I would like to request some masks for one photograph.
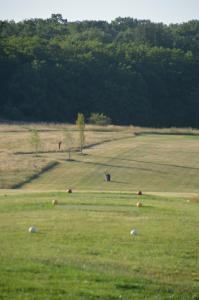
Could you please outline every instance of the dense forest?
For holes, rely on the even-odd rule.
[[[148,20],[139,20],[131,18],[117,18],[109,23],[105,21],[83,21],[69,22],[59,14],[54,14],[48,19],[31,19],[20,22],[8,21],[0,21],[0,120],[34,121],[74,122],[79,111],[88,118],[91,112],[103,113],[111,118],[114,124],[131,124],[145,126],[167,127],[171,126],[182,127],[189,126],[199,128],[199,20],[194,20],[180,24],[166,25],[162,23],[154,23]]]

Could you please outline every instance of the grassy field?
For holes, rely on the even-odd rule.
[[[0,188],[12,188],[21,183],[27,181],[35,175],[42,173],[43,168],[60,159],[66,159],[68,156],[67,152],[68,142],[65,137],[65,133],[66,129],[71,132],[73,139],[73,144],[74,150],[78,149],[78,132],[75,126],[60,124],[56,125],[52,124],[49,125],[45,124],[26,124],[24,125],[0,125]],[[86,129],[86,147],[116,139],[120,140],[133,135],[133,130],[129,127],[123,127],[110,126],[102,128],[95,126],[90,126],[88,125]],[[34,128],[38,130],[41,142],[40,144],[38,156],[35,156],[34,148],[31,144],[31,137],[30,130]],[[59,141],[63,141],[59,152],[58,145]]]
[[[73,155],[74,161],[68,162],[63,155],[57,157],[58,164],[52,170],[44,173],[36,179],[23,186],[24,189],[51,190],[63,190],[70,187],[76,190],[116,191],[136,191],[140,189],[149,192],[199,192],[199,144],[197,140],[186,136],[141,135],[137,137],[129,137],[124,139],[101,144],[92,148],[85,150],[85,155]],[[112,180],[108,185],[104,180],[104,172],[111,172]]]
[[[70,130],[73,135],[73,149],[78,150],[78,132],[75,126],[38,124],[39,125],[0,125],[0,188],[7,188],[20,187],[24,189],[37,190],[64,190],[69,187],[71,187],[76,190],[109,191],[135,191],[141,189],[147,192],[178,192],[199,193],[199,155],[198,131],[186,131],[170,129],[170,131],[163,129],[159,131],[136,128],[131,126],[127,127],[111,126],[106,127],[86,126],[86,143],[84,153],[86,155],[79,155],[77,151],[73,151],[72,156],[73,161],[67,161],[68,156],[67,151],[67,142],[64,136],[64,132],[66,128]],[[34,149],[31,145],[30,140],[30,128],[37,128],[41,139],[41,144],[37,158],[35,155]],[[110,184],[104,183],[104,172],[111,172],[112,180]],[[61,151],[58,150],[58,142],[62,140]]]
[[[199,300],[199,183],[199,132],[189,129],[146,129],[114,126],[102,127],[86,126],[86,145],[83,156],[78,153],[78,133],[75,126],[60,124],[39,124],[7,125],[0,125],[0,286],[0,299],[7,300],[73,300],[160,299]],[[30,142],[30,128],[37,128],[41,139],[41,145],[37,157]],[[63,136],[66,129],[70,130],[74,138],[72,161],[67,160],[67,142]],[[112,180],[108,183],[104,181],[104,172],[110,172]],[[38,233],[30,234],[27,229],[31,226],[35,226],[39,229]],[[138,229],[138,235],[133,237],[129,234],[132,228]],[[142,208],[135,207],[140,198],[144,204]],[[141,198],[134,193],[141,189],[144,193]],[[58,199],[59,205],[52,206],[53,199]],[[66,193],[67,188],[73,188],[73,194]],[[62,143],[61,150],[57,150],[60,139]]]
[[[199,276],[198,201],[187,202],[185,198],[170,198],[150,196],[142,196],[144,207],[136,208],[137,196],[130,193],[75,193],[70,195],[63,192],[21,193],[9,193],[0,195],[0,289],[0,299],[53,299],[108,299],[199,299]],[[28,233],[28,228],[34,224],[40,231],[35,234]],[[130,237],[130,231],[133,227],[138,230],[138,236]],[[53,199],[59,200],[59,205],[55,206],[51,204]]]

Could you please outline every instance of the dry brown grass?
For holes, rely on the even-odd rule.
[[[67,154],[65,153],[68,147],[64,132],[67,130],[71,131],[73,138],[73,148],[78,150],[78,136],[79,134],[75,125],[65,124],[54,124],[41,123],[37,124],[0,124],[0,188],[10,188],[16,184],[41,171],[43,167],[52,161],[66,158]],[[105,127],[87,125],[85,134],[86,138],[85,145],[89,146],[116,139],[120,139],[125,137],[132,136],[133,132],[131,127],[111,126],[103,126]],[[41,144],[39,150],[39,155],[35,157],[34,149],[30,142],[31,138],[30,129],[37,129],[39,133]],[[59,151],[58,146],[59,141],[62,141],[61,151]]]
[[[68,124],[49,124],[45,123],[31,124],[22,123],[24,124],[0,124],[0,188],[10,188],[16,184],[25,180],[31,176],[38,173],[48,164],[53,161],[64,161],[67,157],[67,149],[68,147],[64,132],[66,129],[70,131],[74,139],[73,147],[74,151],[78,149],[78,136],[79,134],[76,126]],[[124,145],[122,140],[132,136],[136,134],[148,134],[152,133],[169,134],[186,134],[195,135],[199,134],[199,130],[196,130],[189,128],[180,129],[176,128],[165,128],[161,129],[153,128],[143,128],[132,126],[116,126],[112,125],[106,126],[102,126],[86,125],[85,133],[86,137],[86,147],[114,140],[121,140],[119,144],[114,144],[114,147],[119,147],[119,151],[121,151]],[[30,142],[30,130],[34,128],[38,130],[41,141],[41,146],[39,150],[39,155],[35,157],[34,149]],[[198,151],[196,143],[194,145],[186,143],[186,149],[192,151]],[[58,142],[62,140],[61,151],[58,150]],[[172,145],[166,143],[164,146],[164,151]],[[99,147],[96,153],[100,153]],[[102,148],[102,152],[104,152],[104,145]],[[112,149],[108,149],[110,150],[112,154]]]
[[[169,134],[186,135],[199,135],[199,129],[194,129],[190,127],[184,128],[178,128],[174,127],[166,128],[150,128],[144,127],[130,126],[132,130],[136,133],[147,133],[164,134]]]
[[[192,202],[194,202],[199,203],[199,196],[198,195],[193,197],[189,200]]]

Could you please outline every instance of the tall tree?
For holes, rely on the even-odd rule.
[[[77,119],[76,122],[79,132],[79,145],[81,155],[83,153],[83,149],[85,144],[85,118],[83,114],[82,113],[78,113]]]
[[[38,154],[39,149],[41,146],[41,140],[37,129],[31,129],[30,132],[30,142],[34,150],[36,157]]]

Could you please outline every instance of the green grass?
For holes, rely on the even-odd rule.
[[[131,193],[96,193],[92,192],[67,194],[63,192],[9,192],[0,194],[0,299],[40,299],[75,299],[100,299],[104,300],[119,299],[199,299],[199,261],[198,248],[199,244],[198,229],[199,222],[198,215],[199,211],[198,202],[193,201],[187,202],[185,198],[171,198],[152,196],[142,196],[143,208],[136,208],[137,196]],[[39,228],[39,232],[35,234],[28,234],[28,228],[33,225]],[[137,228],[139,234],[134,237],[129,236],[131,228]],[[51,204],[53,199],[59,200],[59,205],[55,206]]]
[[[75,161],[68,162],[63,155],[56,158],[59,164],[50,171],[43,174],[36,179],[23,186],[24,189],[39,190],[63,190],[70,186],[76,190],[109,191],[136,191],[140,189],[149,192],[158,192],[199,193],[199,161],[198,157],[199,149],[199,144],[197,140],[188,139],[187,136],[163,135],[142,135],[137,137],[128,137],[125,139],[101,144],[90,149],[85,149],[85,155],[72,154]],[[104,180],[104,171],[110,172],[112,176],[112,181],[107,184]]]
[[[9,188],[18,185],[18,189],[0,189],[0,300],[73,300],[160,299],[199,300],[199,196],[199,154],[198,132],[187,132],[174,129],[153,130],[155,134],[151,134],[149,129],[135,129],[142,134],[134,136],[135,127],[88,127],[86,133],[87,147],[84,151],[85,155],[80,155],[76,152],[71,154],[74,161],[68,162],[65,150],[58,152],[56,143],[63,138],[64,125],[31,124],[33,125],[0,125],[0,187]],[[32,126],[38,128],[42,141],[42,149],[37,157],[31,152],[28,129]],[[144,204],[143,208],[137,208],[136,203],[140,198],[133,192],[141,190],[145,193],[141,198]],[[36,226],[40,231],[35,234],[30,234],[27,229],[31,226]],[[112,180],[108,183],[103,180],[106,171],[111,173]],[[130,236],[131,228],[137,228],[139,234],[134,237]],[[69,187],[73,189],[73,194],[68,194],[64,191]],[[70,126],[71,131],[77,136],[76,127]],[[58,199],[59,205],[52,206],[53,199]]]
[[[39,125],[32,124],[30,125],[14,125],[0,126],[0,188],[12,188],[17,186],[27,190],[64,190],[69,187],[79,191],[136,191],[140,189],[146,192],[183,193],[199,193],[199,155],[198,131],[190,130],[165,129],[159,130],[151,129],[155,134],[151,134],[149,129],[143,129],[131,127],[118,127],[114,126],[104,127],[98,127],[86,126],[86,148],[83,152],[87,155],[80,155],[76,152],[72,153],[73,162],[66,161],[68,156],[66,151],[67,143],[63,138],[63,130],[67,127],[63,124],[54,125],[38,124]],[[41,150],[37,158],[32,152],[29,129],[37,126],[41,139]],[[78,133],[75,126],[67,126],[74,135],[74,146],[78,147]],[[104,172],[109,171],[112,176],[112,181],[108,185],[104,180]],[[57,166],[46,172],[42,172],[53,162],[57,163]],[[58,141],[63,140],[61,151],[58,151]],[[136,137],[134,134],[135,131],[140,133]],[[27,182],[22,186],[21,184]]]

